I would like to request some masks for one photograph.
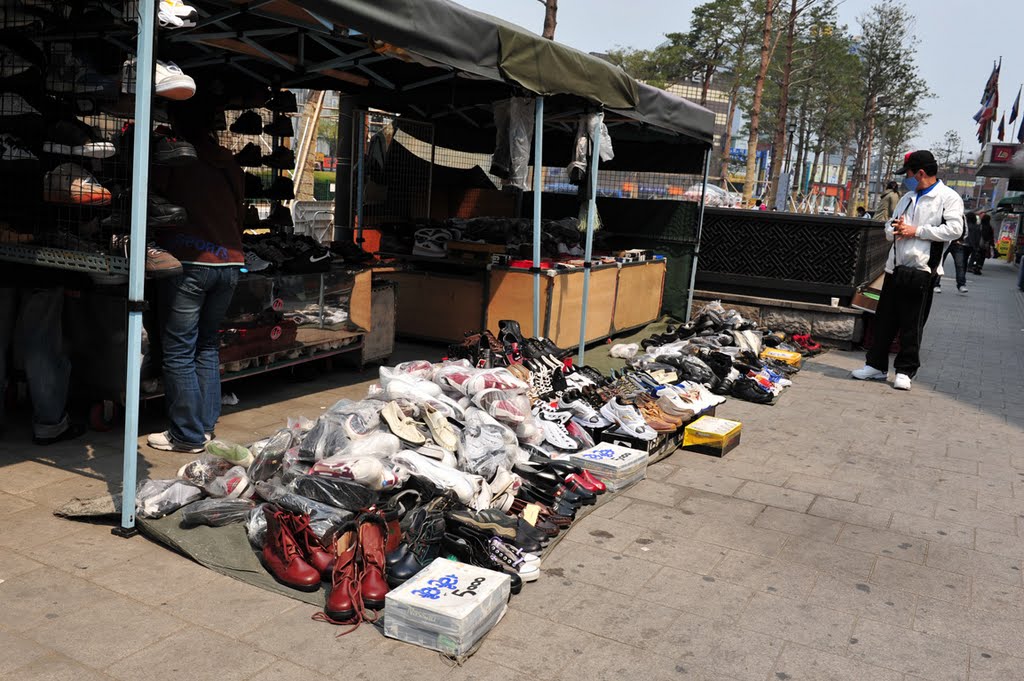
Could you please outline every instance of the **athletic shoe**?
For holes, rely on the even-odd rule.
[[[274,95],[265,105],[266,108],[279,113],[297,113],[297,104],[295,94],[287,90],[281,90]]]
[[[413,474],[426,479],[444,491],[453,493],[461,503],[477,510],[489,509],[491,499],[489,487],[481,476],[469,474],[447,466],[416,452],[405,450],[391,456],[391,462]]]
[[[5,133],[0,135],[0,164],[14,163],[28,161],[38,161],[37,157],[27,147],[22,140],[11,135]]]
[[[246,468],[253,462],[253,456],[248,448],[238,444],[217,440],[210,440],[205,445],[205,450],[207,454],[226,460],[232,464]]]
[[[271,267],[271,263],[261,258],[253,251],[247,248],[243,249],[245,269],[250,272],[261,272]]]
[[[266,134],[276,137],[294,137],[294,131],[291,120],[284,116],[276,115],[270,124],[264,125],[262,131]]]
[[[860,380],[886,380],[888,374],[866,364],[862,368],[851,371],[851,377]]]
[[[157,450],[190,453],[198,454],[204,452],[204,446],[199,446],[193,447],[173,441],[170,436],[169,431],[162,431],[164,432],[150,434],[147,438],[147,443],[149,447]]]
[[[968,288],[965,286],[958,286],[957,289],[958,293],[965,295],[968,293]]]
[[[271,154],[262,157],[262,165],[271,168],[286,170],[291,170],[295,165],[295,160],[294,151],[282,146],[277,146]]]
[[[12,118],[26,116],[41,116],[40,112],[27,102],[21,95],[11,92],[5,92],[0,97],[0,121],[7,118]]]
[[[255,144],[251,142],[244,146],[241,151],[234,155],[236,162],[243,167],[260,167],[263,163],[263,157],[260,148]]]
[[[156,61],[156,67],[154,85],[154,95],[174,100],[185,100],[190,98],[195,94],[196,86],[195,81],[172,62]],[[135,94],[137,84],[136,61],[133,56],[124,62],[123,69],[122,92],[126,94]]]
[[[151,137],[150,150],[151,160],[154,164],[170,166],[186,165],[197,160],[196,150],[192,144],[180,138],[168,128],[164,126],[159,126]]]
[[[263,130],[263,125],[262,118],[258,112],[252,110],[241,113],[231,125],[229,129],[232,133],[244,135],[260,135]]]
[[[533,412],[538,421],[543,432],[545,440],[550,444],[560,449],[572,451],[579,449],[579,443],[572,438],[566,426],[573,416],[572,412],[557,410],[545,404],[540,404]]]
[[[685,419],[689,419],[693,417],[694,411],[692,403],[688,402],[676,391],[667,386],[654,390],[659,408],[669,416],[676,416]]]
[[[289,178],[280,176],[275,178],[270,187],[264,191],[264,198],[281,201],[295,200],[293,181]]]
[[[937,285],[933,288],[933,292],[937,294],[941,294],[942,290],[941,291],[941,286]]]
[[[209,496],[217,498],[248,499],[254,495],[255,488],[242,466],[233,466],[224,474],[216,477],[204,484],[203,488]]]
[[[427,442],[415,451],[438,462],[447,467],[453,468],[457,468],[457,459],[454,453],[432,442]]]
[[[44,176],[44,188],[43,197],[46,202],[69,205],[101,206],[110,205],[112,198],[111,193],[100,184],[98,180],[82,167],[73,163],[65,163],[58,166]]]
[[[584,426],[592,428],[600,428],[610,426],[611,422],[603,416],[592,406],[581,398],[578,392],[566,391],[559,399],[557,403],[558,407],[571,412],[575,421]]]
[[[600,410],[601,415],[618,426],[621,432],[645,441],[654,440],[657,436],[657,432],[652,429],[632,405],[623,404],[617,396],[604,405]]]
[[[244,197],[249,199],[264,198],[265,194],[265,190],[260,177],[248,172],[244,172]]]
[[[117,152],[113,143],[102,139],[102,134],[98,128],[88,126],[76,120],[58,120],[49,131],[48,140],[43,145],[43,152],[59,155],[74,156],[101,159],[109,158]]]
[[[161,0],[159,4],[158,21],[161,27],[170,29],[187,28],[195,27],[199,17],[198,11],[194,8],[181,2],[181,0]]]
[[[145,275],[147,279],[159,279],[174,276],[181,273],[183,269],[180,261],[168,252],[152,243],[148,243],[146,250]],[[118,255],[122,255],[127,258],[129,254],[130,235],[115,235],[111,236],[111,251]]]
[[[894,380],[893,387],[899,390],[910,390],[912,382],[911,378],[907,374],[897,373]]]
[[[86,94],[96,97],[104,95],[115,99],[117,95],[117,79],[99,73],[69,53],[57,56],[57,63],[51,62],[47,70],[44,86],[47,92],[59,94],[69,94],[73,93]]]

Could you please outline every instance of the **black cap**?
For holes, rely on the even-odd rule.
[[[930,165],[937,165],[936,160],[931,152],[927,150],[917,150],[909,153],[905,155],[904,162],[902,167],[894,171],[894,174],[904,174],[908,172],[916,172],[925,168]]]

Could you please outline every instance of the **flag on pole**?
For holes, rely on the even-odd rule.
[[[992,71],[986,83],[980,103],[984,104],[992,93],[992,92],[997,91],[998,80],[1001,67],[1001,56],[998,63],[994,62]]]
[[[1017,138],[1018,143],[1024,144],[1024,125],[1021,125],[1019,131],[1018,129]]]
[[[1005,111],[1000,120],[997,130],[997,138],[1000,142],[1004,141],[1005,137]]]
[[[1008,122],[1012,125],[1018,117],[1020,101],[1021,93],[1021,87],[1019,87],[1018,94],[1011,108],[1010,117]]]

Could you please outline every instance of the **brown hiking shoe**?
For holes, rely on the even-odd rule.
[[[180,274],[183,270],[181,262],[167,251],[151,243],[147,245],[146,253],[145,272],[147,278],[154,279],[164,278],[174,276]]]

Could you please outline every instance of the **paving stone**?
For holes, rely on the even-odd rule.
[[[478,656],[472,656],[460,666],[456,667],[445,677],[447,681],[509,681],[509,679],[523,679],[527,681],[537,681],[538,678],[499,664],[493,661],[486,660]],[[271,677],[267,677],[266,681],[276,681]],[[304,681],[300,677],[295,681]]]
[[[970,681],[1024,681],[1024,658],[1011,656],[1000,652],[974,647],[971,651],[970,666]]]
[[[679,468],[671,475],[664,479],[667,483],[711,492],[724,495],[730,495],[746,482],[745,480],[725,475],[711,471],[687,468]]]
[[[945,520],[928,518],[898,512],[894,512],[890,527],[893,531],[933,542],[949,542],[971,548],[974,542],[974,528]]]
[[[979,551],[1020,559],[1024,559],[1024,538],[991,531],[979,528],[976,532],[975,539],[975,548]]]
[[[988,611],[962,608],[955,604],[923,597],[919,602],[915,618],[914,629],[923,633],[962,642],[972,646],[995,650],[1010,655],[1020,654],[1024,641],[1024,620]]]
[[[772,485],[782,485],[789,476],[789,472],[774,467],[752,464],[736,461],[724,460],[721,472],[731,476]]]
[[[807,512],[812,515],[834,519],[866,526],[887,527],[891,513],[887,510],[825,497],[817,497]]]
[[[33,502],[23,497],[0,491],[0,518],[31,508],[33,506]]]
[[[563,542],[559,549],[565,549],[545,561],[544,568],[546,572],[557,574],[554,570],[560,570],[562,576],[574,581],[580,581],[628,595],[635,595],[645,589],[644,584],[659,571],[659,566],[647,562],[633,557],[582,544]]]
[[[913,457],[913,462],[917,465],[935,468],[948,471],[969,474],[977,474],[979,469],[978,462],[955,458],[950,457],[933,453],[926,454],[918,454]]]
[[[839,545],[882,556],[919,563],[923,563],[927,554],[928,542],[911,536],[874,528],[851,525],[847,525],[843,530],[837,541]]]
[[[278,660],[252,676],[247,681],[327,681],[330,677],[322,675],[288,661]],[[505,677],[511,672],[507,669],[499,668],[504,669]],[[494,677],[493,681],[499,681],[498,677]]]
[[[632,544],[637,537],[644,532],[643,528],[633,525],[592,515],[588,516],[573,524],[570,538],[577,543],[588,544],[619,553]]]
[[[861,490],[860,486],[853,484],[821,477],[803,474],[795,474],[787,480],[785,487],[813,494],[852,502],[856,500]]]
[[[621,495],[615,495],[611,498],[607,500],[608,495],[601,495],[606,498],[599,497],[598,502],[595,508],[591,513],[591,515],[608,518],[613,518],[631,504],[634,501],[628,497]]]
[[[850,639],[847,655],[854,660],[887,668],[932,681],[966,681],[970,648],[961,643],[862,618],[857,624]]]
[[[831,543],[835,541],[843,526],[842,522],[836,521],[778,508],[767,507],[755,519],[754,526],[764,528],[826,542]]]
[[[937,543],[930,547],[926,565],[952,571],[979,579],[988,579],[1004,584],[1020,586],[1022,582],[1021,560],[1014,558],[980,552],[952,545]]]
[[[64,480],[75,478],[76,474],[59,465],[50,465],[40,462],[23,460],[3,467],[3,474],[0,478],[0,492],[18,495],[30,490]]]
[[[983,610],[999,614],[1007,617],[1024,620],[1024,589],[1000,583],[977,579],[973,581],[971,601],[971,607],[978,610]]]
[[[646,652],[639,654],[636,648],[604,638],[590,637],[580,659],[587,660],[585,672],[588,679],[599,681],[619,681],[625,678],[635,678],[656,681],[728,681],[727,677],[694,665],[688,660],[679,660],[672,657]],[[579,681],[580,669],[573,669],[571,665],[565,665],[560,669],[551,671],[547,675],[568,681]]]
[[[671,568],[664,567],[644,585],[637,595],[640,599],[711,618],[734,618],[739,615],[754,592],[750,589],[722,581],[708,575],[700,575]]]
[[[747,482],[743,487],[736,491],[734,495],[739,498],[774,507],[800,512],[805,512],[815,498],[813,494],[777,486],[754,482]]]
[[[878,508],[904,512],[925,517],[930,517],[934,515],[935,509],[939,501],[931,495],[909,494],[901,490],[870,488],[862,491],[858,496],[858,503]]]
[[[28,639],[0,629],[0,650],[4,651],[0,658],[0,678],[14,679],[19,677],[13,673],[15,669],[29,664],[50,654],[48,649]]]
[[[549,570],[547,557],[541,567],[541,575],[538,580],[529,584],[530,589],[523,589],[520,594],[510,601],[510,607],[531,614],[542,617],[549,618],[551,610],[566,607],[580,590],[594,590],[593,586],[567,578],[561,568]]]
[[[749,523],[764,509],[764,505],[759,503],[697,490],[693,490],[685,500],[679,505],[679,509],[704,519],[720,520],[732,523]]]
[[[1016,523],[1013,515],[989,510],[981,510],[973,508],[963,508],[953,504],[937,504],[935,515],[936,519],[945,520],[959,524],[1007,534],[1016,534]]]
[[[220,681],[243,680],[270,665],[275,660],[271,655],[239,646],[232,640],[215,633],[196,629],[174,633],[160,642],[149,646],[108,667],[105,671],[115,678],[131,681],[145,677],[158,669],[161,681]],[[218,660],[217,665],[195,664],[197,659]]]
[[[715,619],[681,611],[673,626],[660,632],[648,642],[647,649],[655,653],[675,659],[688,665],[707,665],[711,663],[712,655],[724,632],[736,626],[729,620]]]
[[[830,608],[893,625],[908,627],[912,625],[917,597],[912,593],[893,588],[867,583],[866,581],[839,574],[821,574],[817,579],[807,601],[811,604]]]
[[[18,512],[7,515],[0,524],[0,549],[14,549],[24,552],[27,548],[54,541],[63,537],[83,531],[83,525],[72,521],[55,517],[48,511],[38,512],[34,506]]]
[[[869,582],[876,584],[898,588],[931,598],[949,601],[963,607],[968,605],[970,598],[970,579],[963,575],[890,558],[879,557]]]
[[[687,495],[686,491],[677,486],[655,480],[645,479],[623,491],[624,495],[630,498],[670,507],[677,507]]]
[[[527,614],[510,610],[499,624],[488,634],[475,657],[480,659],[497,663],[538,679],[548,679],[556,675],[557,671],[566,667],[567,656],[582,656],[595,637],[580,630]],[[579,674],[581,670],[575,665],[570,665],[574,673]],[[547,641],[545,645],[534,645],[537,640]]]
[[[774,556],[778,554],[789,536],[771,530],[727,522],[708,520],[702,526],[695,536],[699,540],[713,544],[767,556]]]
[[[189,591],[203,590],[218,577],[216,573],[178,554],[168,551],[161,551],[132,556],[93,573],[89,579],[95,583],[149,605],[160,606],[176,596]],[[159,574],[159,579],[154,579],[154,574]]]
[[[726,556],[728,551],[723,547],[698,541],[674,537],[660,532],[642,531],[622,553],[656,564],[703,574],[709,574],[714,566]]]
[[[756,594],[738,620],[740,626],[815,648],[842,653],[845,649],[856,618],[852,615],[835,610],[762,593]]]
[[[11,679],[39,681],[110,681],[110,677],[64,656],[56,653],[39,658],[15,670],[10,677]]]
[[[791,643],[787,643],[783,652],[774,669],[773,681],[901,681],[902,675],[898,672],[857,661],[838,655]]]
[[[298,601],[221,575],[215,575],[214,579],[205,583],[202,588],[191,589],[165,600],[162,606],[164,610],[188,622],[201,622],[204,627],[229,637],[236,638],[260,626],[267,621],[298,606]],[[240,612],[246,613],[243,618],[238,617]]]
[[[865,579],[871,574],[876,558],[872,555],[827,542],[821,542],[799,537],[791,537],[779,555],[779,559],[812,567],[823,572],[843,572]]]
[[[773,636],[735,629],[730,629],[723,632],[709,667],[711,670],[742,681],[761,681],[767,676],[774,664],[783,646],[783,642]]]
[[[548,618],[593,634],[642,649],[652,647],[661,632],[674,627],[674,623],[681,614],[679,610],[653,603],[646,603],[641,607],[637,607],[637,597],[596,589],[579,589],[569,608],[552,609]],[[587,617],[580,618],[580,612],[587,612]]]
[[[42,564],[19,554],[11,550],[0,550],[0,579],[4,580],[8,580],[20,574],[40,568]]]
[[[685,538],[692,537],[702,528],[704,522],[702,518],[698,518],[693,511],[671,508],[645,502],[635,501],[614,516],[614,520],[634,525],[648,530],[657,531],[673,536]]]
[[[730,551],[728,555],[717,565],[712,573],[714,577],[760,591],[764,591],[783,597],[801,600],[806,597],[814,583],[817,571],[811,568],[738,551]]]

